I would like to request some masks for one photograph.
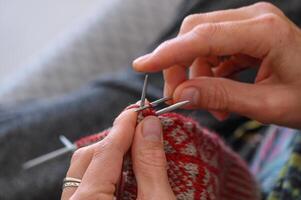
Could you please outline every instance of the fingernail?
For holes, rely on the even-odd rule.
[[[146,55],[139,57],[133,61],[133,65],[136,66],[138,64],[140,64],[146,61],[150,56],[150,54],[146,54]]]
[[[157,117],[151,116],[147,117],[143,120],[142,130],[142,134],[145,139],[151,141],[160,141],[161,139],[162,132],[162,128],[160,120]]]
[[[190,105],[197,105],[199,100],[199,92],[196,88],[192,87],[187,87],[189,88],[186,88],[181,92],[179,101],[183,101],[188,100],[190,101]]]

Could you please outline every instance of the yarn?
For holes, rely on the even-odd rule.
[[[245,162],[235,153],[228,147],[224,143],[218,135],[201,126],[191,118],[175,113],[167,113],[158,116],[161,121],[163,129],[163,134],[164,148],[167,160],[167,170],[169,181],[174,193],[179,200],[195,199],[208,200],[251,200],[260,199],[259,191],[253,176],[249,171]],[[124,185],[123,200],[133,200],[137,198],[137,186],[134,173],[133,173],[131,160],[127,160],[125,168],[126,174],[123,185]],[[105,137],[109,133],[109,129],[101,133],[83,138],[76,142],[79,147],[87,145],[91,141],[95,142]],[[139,112],[137,121],[138,123],[145,117],[149,115],[156,115],[152,107]],[[135,107],[134,105],[127,108]]]

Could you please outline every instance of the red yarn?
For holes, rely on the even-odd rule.
[[[229,148],[228,148],[217,134],[211,132],[207,129],[200,126],[197,122],[190,118],[174,113],[167,113],[159,116],[163,126],[164,147],[168,164],[167,169],[170,184],[177,198],[178,199],[227,200],[252,200],[259,199],[259,192],[255,181],[243,160]],[[126,179],[124,185],[124,190],[123,199],[128,200],[133,200],[137,198],[137,187],[134,173],[133,173],[131,160],[126,165]],[[76,142],[79,147],[87,145],[90,142],[95,142],[105,137],[109,132],[108,130],[101,133],[83,138]],[[149,108],[139,113],[137,121],[139,122],[145,117],[149,115],[155,115],[153,108]]]
[[[100,133],[87,136],[80,139],[75,142],[75,146],[76,144],[77,148],[79,148],[90,145],[91,144],[99,141],[106,137],[109,133],[109,129],[107,130],[106,130]]]

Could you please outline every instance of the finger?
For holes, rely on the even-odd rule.
[[[180,28],[179,35],[185,34],[186,33],[190,31],[196,26],[203,23],[215,23],[220,22],[233,21],[244,20],[253,17],[258,13],[255,13],[253,9],[253,4],[252,6],[240,7],[242,8],[224,10],[209,12],[210,13],[196,14],[190,15],[185,18]]]
[[[176,86],[187,80],[186,75],[186,66],[176,65],[172,67],[163,71],[164,79],[164,95],[165,97],[169,97],[172,96],[173,93]]]
[[[92,146],[87,146],[89,147],[83,147],[75,151],[75,152],[72,157],[70,166],[69,168],[66,176],[69,177],[80,179],[83,177],[89,164],[90,163],[93,156],[94,151]],[[61,200],[68,200],[74,193],[77,189],[76,187],[67,187],[63,189]]]
[[[221,78],[200,77],[183,83],[175,89],[174,97],[175,101],[189,100],[191,103],[188,108],[199,108],[216,111],[230,112],[234,112],[263,122],[265,119],[272,120],[270,116],[275,116],[272,110],[277,108],[275,103],[270,101],[273,89],[267,85],[258,85],[243,83],[227,79]],[[261,111],[265,109],[265,113]]]
[[[214,72],[215,76],[220,77],[228,77],[234,75],[234,74],[244,70],[245,69],[252,67],[258,67],[260,63],[261,62],[257,59],[249,56],[243,55],[239,54],[241,55],[237,55],[231,56],[228,60],[224,60],[226,61],[220,63],[219,66],[214,69]]]
[[[226,120],[229,116],[230,115],[229,112],[215,111],[210,110],[209,112],[214,116],[217,120],[222,121]]]
[[[180,30],[179,35],[181,35],[188,32],[196,26],[202,23],[229,21],[240,20],[249,18],[254,16],[254,12],[250,12],[250,7],[253,6],[242,7],[242,8],[217,11],[212,12],[203,14],[197,14],[191,15],[185,18],[181,26]],[[165,83],[164,92],[164,96],[170,96],[173,92],[176,86],[181,83],[186,79],[184,78],[186,70],[181,66],[176,65],[164,70],[164,77]],[[198,67],[194,67],[191,71],[190,77],[197,77],[193,75],[195,74],[202,75],[206,76],[212,74],[210,68],[205,68],[203,69]],[[192,65],[197,65],[199,66],[198,62],[204,62],[206,58],[202,58],[202,61],[200,61],[200,58],[193,62],[197,62]]]
[[[163,147],[163,139],[162,132],[163,134],[162,126],[160,121],[157,117],[153,116],[148,116],[142,120],[142,121],[137,127],[132,148],[133,167],[137,182],[138,186],[138,199],[174,199],[174,195],[168,180],[167,171],[167,164],[165,154]]]
[[[245,20],[267,14],[273,14],[278,16],[287,22],[291,23],[290,21],[284,14],[281,10],[272,4],[267,2],[260,2],[249,6],[243,7],[236,9],[231,9],[227,10],[217,11],[201,14],[194,14],[186,17],[183,22],[180,29],[179,34],[180,35],[184,34],[190,31],[198,25],[202,24],[211,23],[215,23],[232,21],[236,21]],[[144,61],[148,59],[152,54],[147,54],[136,59],[133,63],[134,68],[139,71],[143,71],[144,69],[138,66],[143,65]]]
[[[275,14],[283,18],[285,17],[281,10],[270,3],[265,2],[261,2],[259,3],[258,3],[247,6],[234,9],[230,9],[210,12],[209,13],[197,14],[190,15],[185,18],[182,24],[180,29],[179,34],[180,35],[184,34],[190,31],[196,26],[200,24],[207,23],[227,22],[228,21],[237,21],[249,19],[263,14],[270,13]]]
[[[201,76],[205,76],[212,77],[213,75],[213,73],[211,67],[212,67],[211,64],[208,63],[208,60],[209,59],[200,57],[195,60],[190,68],[189,75],[190,79],[196,78]],[[227,112],[211,111],[210,112],[214,117],[220,121],[222,121],[226,119],[229,115]],[[175,87],[176,88],[177,84]]]
[[[213,73],[211,69],[211,65],[208,62],[206,58],[200,57],[193,62],[189,70],[189,77],[190,79],[193,78],[200,76],[213,76]]]
[[[250,12],[250,7],[252,8],[254,6],[248,6],[246,7],[242,7],[237,9],[233,9],[217,11],[201,14],[195,14],[187,16],[184,20],[180,28],[179,35],[182,35],[190,31],[196,26],[203,23],[213,23],[218,22],[231,21],[247,19],[253,16],[254,16],[254,12]],[[190,69],[189,77],[192,78],[199,76],[213,76],[212,69],[211,71],[211,66],[208,66],[211,59],[207,59],[203,57],[198,57],[193,63]],[[222,115],[217,114],[216,116],[214,111],[213,114],[214,115],[219,119],[221,119]],[[168,87],[173,88],[172,92],[178,84],[174,85],[168,84],[172,86]],[[217,60],[216,58],[215,56],[215,60]],[[167,78],[164,80],[168,80]]]
[[[148,57],[137,63],[134,66],[136,70],[153,72],[165,69],[176,64],[191,62],[196,58],[202,56],[209,56],[214,55],[219,56],[239,54],[245,54],[257,58],[261,58],[269,53],[271,47],[277,42],[277,35],[272,31],[280,28],[278,27],[283,27],[283,21],[274,15],[268,14],[257,18],[234,22],[215,23],[199,25],[191,31],[183,35],[163,43]],[[282,30],[280,34],[284,34],[285,30]],[[273,34],[276,37],[269,37]]]
[[[246,7],[243,7],[243,8],[218,11],[211,12],[202,14],[195,14],[187,16],[184,20],[180,28],[179,34],[177,35],[182,35],[188,32],[194,28],[196,26],[203,23],[227,21],[239,20],[245,19],[250,17],[250,13],[246,13]],[[189,73],[189,78],[191,78],[199,76],[212,76],[213,74],[211,69],[210,68],[209,64],[212,59],[212,56],[209,60],[209,58],[200,57],[195,60],[194,60],[190,68]],[[170,87],[167,88],[173,88],[170,90],[166,89],[171,92],[168,93],[172,94],[172,93],[175,88],[180,82],[177,84],[166,84]],[[169,81],[169,79],[165,77],[165,83]],[[170,77],[174,77],[176,75],[171,73]],[[163,71],[167,71],[170,69],[167,69]],[[213,59],[216,60],[216,57]]]
[[[107,137],[103,140],[97,144],[91,161],[86,172],[83,177],[81,184],[74,194],[73,197],[80,197],[83,199],[87,198],[94,199],[112,199],[115,191],[115,186],[120,176],[123,158],[125,154],[128,150],[130,148],[135,130],[136,125],[137,115],[134,109],[129,109],[120,114],[118,118],[115,120],[114,124]]]

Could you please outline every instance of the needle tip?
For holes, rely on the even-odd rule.
[[[167,107],[160,110],[155,113],[158,115],[162,114],[173,111],[189,103],[191,101],[185,100],[187,101],[182,101]]]
[[[140,106],[141,108],[144,107],[145,103],[145,99],[147,90],[148,80],[148,74],[145,74],[145,76],[142,92]]]

